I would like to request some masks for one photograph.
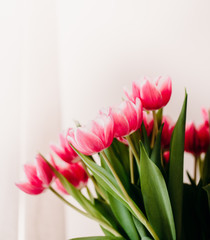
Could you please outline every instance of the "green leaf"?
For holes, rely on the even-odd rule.
[[[176,239],[176,235],[174,221],[171,206],[167,189],[164,179],[158,167],[150,160],[142,143],[140,141],[140,176],[141,188],[145,207],[148,219],[152,226],[155,231],[160,239]]]
[[[140,217],[144,223],[148,225],[147,221],[144,215],[133,200],[129,199],[128,201],[125,199],[123,194],[116,181],[110,173],[100,166],[98,165],[90,159],[90,157],[84,155],[78,151],[72,146],[73,148],[77,153],[88,168],[90,170],[97,181],[105,190],[115,198],[121,202],[134,216],[142,216]],[[133,209],[131,208],[130,203],[133,207]]]
[[[126,175],[129,177],[130,176],[130,172],[129,155],[129,150],[128,146],[121,142],[116,139],[114,139],[111,145],[112,148],[117,158],[121,160],[120,161],[123,166],[125,171],[126,171]]]
[[[201,178],[204,186],[208,184],[209,182],[210,184],[210,145],[209,145],[207,153],[206,153],[203,165],[202,170]]]
[[[128,136],[130,137],[135,148],[139,156],[139,142],[141,138],[141,134],[139,129],[137,130],[130,135]]]
[[[195,182],[190,175],[190,174],[187,170],[187,175],[189,180],[192,186],[193,185],[195,187],[196,187],[196,183]]]
[[[68,181],[63,175],[59,172],[43,157],[50,167],[56,176],[58,178],[65,189],[72,197],[76,199],[79,204],[88,212],[91,212],[91,216],[92,215],[106,221],[104,218],[101,214],[87,198],[85,198],[83,194]]]
[[[143,120],[142,122],[141,128],[142,132],[142,137],[143,137],[142,141],[144,145],[146,151],[149,156],[150,156],[151,150],[150,145],[150,141],[147,134],[145,126]]]
[[[200,240],[210,239],[210,227],[209,229],[210,223],[210,216],[208,210],[208,203],[207,196],[205,192],[202,188],[196,186],[185,184],[184,183],[183,194],[183,209],[182,214],[183,218],[182,225],[183,226],[181,239],[188,239],[193,240],[202,239]]]
[[[154,147],[152,151],[151,157],[150,158],[156,165],[160,170],[162,173],[163,175],[164,173],[164,172],[161,161],[161,137],[163,126],[163,124],[158,132],[155,143]]]
[[[117,183],[112,174],[94,162],[92,160],[90,157],[84,155],[78,151],[74,148],[73,148],[77,153],[88,168],[90,170],[97,181],[104,189],[114,197],[123,203],[128,209],[132,211],[129,205],[125,199]]]
[[[142,239],[144,237],[148,237],[149,233],[148,232],[144,226],[138,219],[133,216],[134,223],[141,238]],[[148,239],[150,239],[149,237]]]
[[[126,172],[121,163],[121,155],[116,156],[113,150],[112,146],[104,150],[105,153],[114,169],[119,177],[125,188],[129,193],[130,191],[130,182],[128,177],[129,177],[126,173]],[[111,173],[108,168],[105,169]]]
[[[169,194],[173,211],[176,229],[177,237],[178,240],[180,239],[182,230],[181,231],[182,225],[182,212],[183,190],[183,161],[184,153],[185,131],[186,114],[187,102],[187,93],[185,93],[185,97],[181,112],[178,119],[173,132],[170,147],[170,156],[169,167],[168,186]]]
[[[88,237],[74,238],[68,240],[126,240],[124,238],[120,237],[113,237],[109,236],[111,237],[107,236],[97,236],[93,237]]]
[[[209,211],[210,213],[210,184],[207,185],[202,188],[206,191],[208,199]]]
[[[119,201],[112,196],[112,195],[108,193],[108,196],[110,204],[111,209],[118,221],[121,225],[124,230],[130,239],[137,240],[139,240],[140,239],[134,223],[133,220],[132,216],[128,209]],[[105,162],[102,155],[100,154],[102,166],[109,172],[111,171]],[[113,160],[110,159],[110,155],[109,154],[109,159],[113,164]],[[127,237],[123,235],[124,234],[121,234],[125,237]]]
[[[137,231],[131,214],[128,210],[124,205],[109,194],[108,197],[109,197],[110,205],[114,214],[123,228],[124,230],[127,234],[130,240],[138,240],[140,239]]]
[[[110,207],[110,205],[97,199],[94,199],[94,205],[101,214],[107,219],[114,229],[115,229],[123,236],[125,236],[125,233],[123,229],[120,225],[116,218],[115,217]],[[103,231],[107,232],[106,228],[105,231],[103,228]]]

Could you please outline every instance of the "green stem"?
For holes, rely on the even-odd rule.
[[[194,161],[194,180],[196,184],[197,176],[197,166],[198,158],[195,154]]]
[[[136,205],[130,197],[124,187],[122,183],[114,169],[109,160],[104,151],[101,152],[101,153],[106,163],[110,169],[118,184],[127,202],[136,216],[140,221],[147,229],[153,237],[155,240],[159,240],[158,236],[156,234],[150,224],[141,211]]]
[[[86,187],[87,193],[91,202],[95,201],[94,200],[94,198],[88,186],[86,184]]]
[[[136,150],[130,137],[131,136],[126,136],[126,138],[131,149],[135,157],[139,164],[140,160],[140,159]]]
[[[109,202],[107,198],[103,192],[98,185],[95,179],[89,172],[86,165],[85,165],[83,161],[81,161],[82,165],[86,172],[89,178],[90,178],[94,185],[95,189],[98,193],[100,196],[101,194],[101,196],[105,201]]]
[[[153,118],[154,122],[152,135],[151,144],[151,148],[153,148],[156,135],[157,135],[158,129],[157,116],[155,111],[153,109],[152,114],[153,112]]]
[[[50,186],[49,189],[59,198],[65,203],[76,211],[85,216],[89,215],[88,214],[76,207],[69,202],[64,198],[56,191]]]
[[[130,167],[130,173],[131,183],[134,184],[134,164],[133,155],[131,147],[129,147],[129,153]]]
[[[118,232],[105,222],[81,210],[73,205],[64,198],[57,192],[51,187],[48,188],[60,199],[65,203],[76,211],[83,215],[84,216],[89,218],[97,222],[111,233],[116,236],[122,237],[121,236]]]

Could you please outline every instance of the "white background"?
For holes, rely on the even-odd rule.
[[[31,240],[52,239],[67,239],[71,237],[99,234],[99,230],[95,225],[62,206],[52,194],[48,193],[35,197],[27,196],[15,188],[14,183],[23,178],[22,164],[33,161],[34,155],[39,151],[45,154],[49,153],[49,142],[56,142],[60,131],[73,125],[73,118],[84,122],[92,118],[101,107],[119,103],[123,94],[122,87],[126,85],[130,88],[132,80],[137,80],[144,76],[171,75],[173,82],[173,92],[171,100],[164,113],[171,115],[175,122],[177,118],[184,98],[185,87],[189,95],[187,120],[193,119],[198,125],[202,119],[200,110],[202,106],[209,108],[210,104],[210,17],[209,13],[210,5],[209,0],[162,1],[143,0],[136,1],[114,0],[110,1],[36,0],[0,0],[0,131],[0,190],[0,226],[1,238],[8,239]],[[188,155],[185,162],[192,171],[192,160]]]

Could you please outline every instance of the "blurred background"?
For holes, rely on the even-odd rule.
[[[170,115],[175,122],[183,103],[185,87],[189,95],[188,102],[187,120],[193,120],[198,124],[202,121],[201,107],[210,108],[210,19],[209,11],[210,4],[208,0],[182,0],[173,1],[161,0],[157,1],[147,0],[110,0],[104,1],[88,0],[0,0],[0,167],[0,231],[2,239],[13,240],[40,240],[49,239],[54,240],[80,236],[97,235],[101,233],[97,224],[85,219],[66,207],[54,196],[49,191],[39,196],[29,196],[18,190],[14,183],[24,179],[23,164],[32,162],[36,153],[40,152],[47,156],[49,152],[49,144],[58,142],[58,136],[61,131],[73,125],[73,120],[78,120],[82,123],[92,118],[100,108],[119,103],[123,95],[123,86],[131,87],[132,81],[140,79],[144,76],[170,75],[173,82],[173,91],[171,100],[165,109],[165,114]],[[192,159],[186,154],[185,167],[192,173]]]

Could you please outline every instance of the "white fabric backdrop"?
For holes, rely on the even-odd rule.
[[[100,234],[100,230],[97,225],[66,208],[64,213],[62,205],[52,194],[48,193],[35,197],[25,195],[15,188],[14,183],[23,177],[22,163],[32,161],[38,150],[47,155],[49,149],[49,142],[56,141],[59,131],[73,125],[72,118],[84,122],[94,116],[99,108],[113,104],[119,103],[123,95],[122,86],[131,85],[131,81],[138,79],[144,75],[155,76],[162,74],[169,74],[173,80],[173,91],[172,98],[165,111],[176,121],[183,99],[185,86],[189,94],[188,119],[194,119],[198,124],[201,120],[200,107],[210,107],[209,83],[210,75],[209,67],[210,51],[210,19],[209,10],[210,4],[209,0],[163,1],[129,1],[123,0],[115,1],[31,0],[1,0],[0,5],[0,30],[1,34],[0,43],[0,142],[1,146],[0,157],[1,164],[0,177],[0,226],[1,238],[12,240],[67,239],[71,237]],[[192,170],[191,160],[188,155],[185,164]]]

